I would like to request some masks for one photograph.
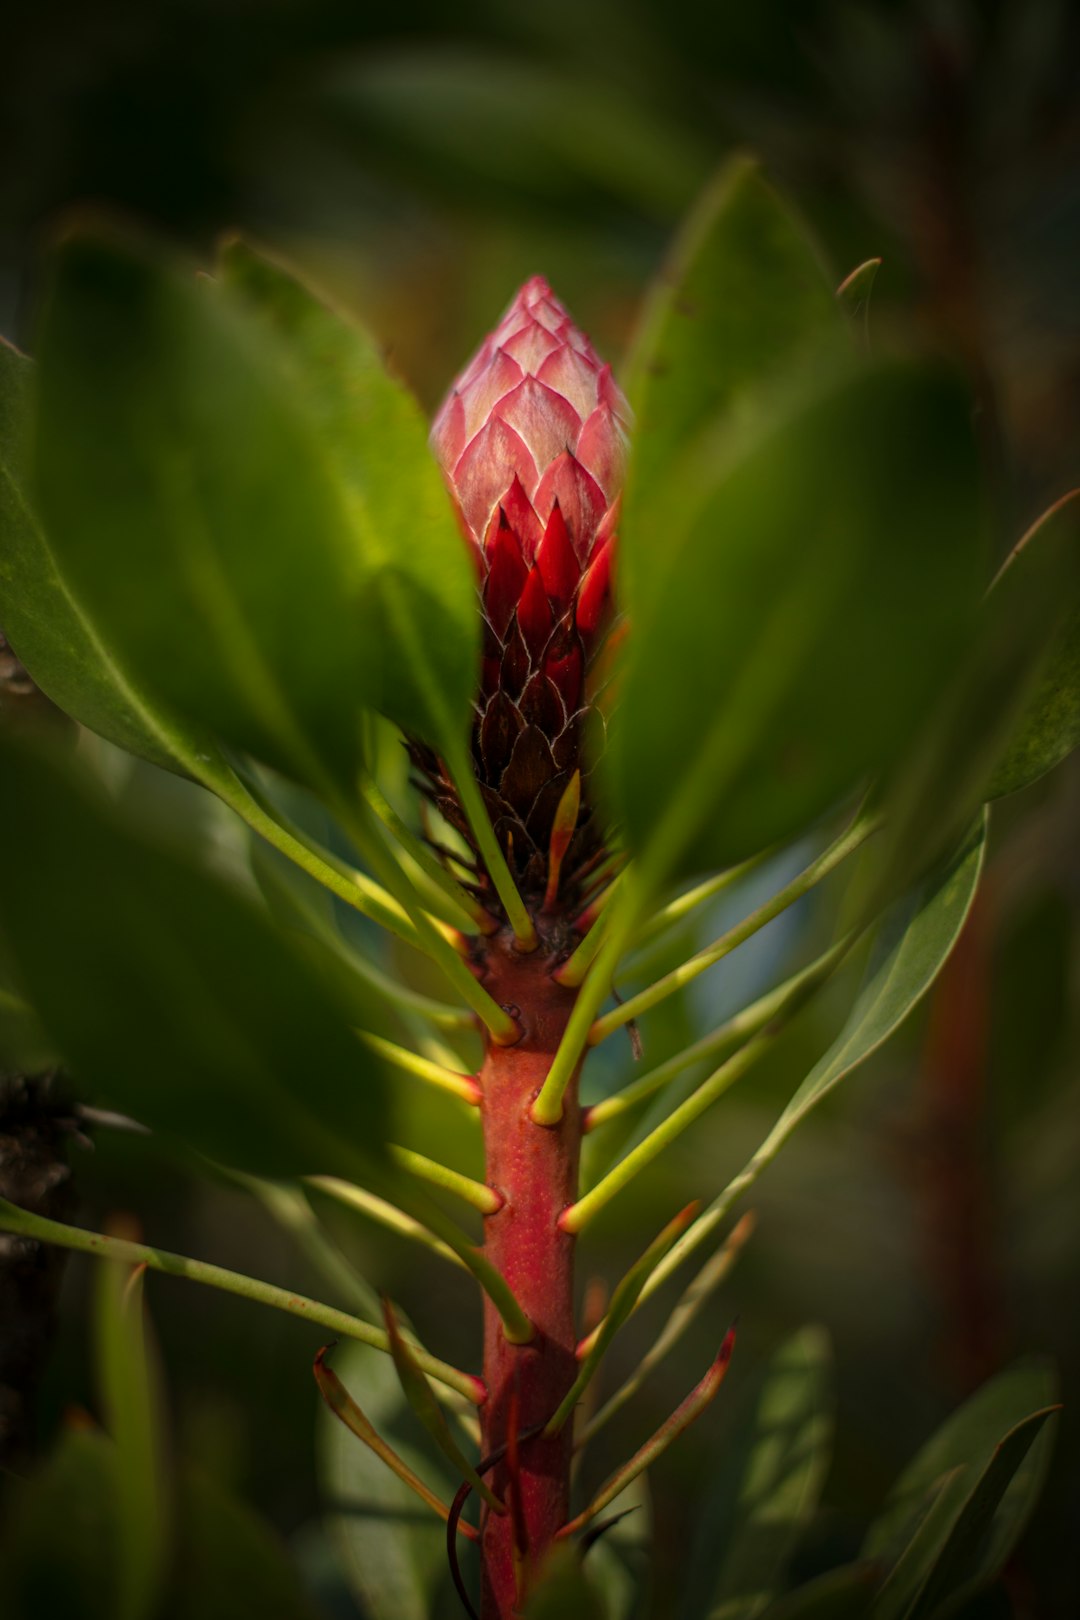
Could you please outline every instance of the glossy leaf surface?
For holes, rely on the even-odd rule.
[[[99,233],[70,239],[57,257],[41,330],[35,481],[49,546],[72,599],[84,604],[102,645],[129,679],[190,722],[295,774],[318,780],[326,769],[345,776],[358,764],[361,680],[360,567],[350,540],[346,509],[310,421],[290,396],[265,330],[189,274]]]
[[[759,412],[766,389],[819,355],[847,349],[850,340],[822,261],[802,225],[769,186],[752,160],[739,156],[717,175],[687,220],[646,305],[627,365],[626,384],[636,419],[620,539],[622,580],[631,612],[640,605],[669,555],[657,535],[666,534],[672,507],[680,499],[678,470],[688,446],[707,428],[745,423]]]
[[[207,872],[127,831],[89,782],[29,750],[3,749],[3,772],[18,790],[0,796],[0,915],[19,981],[80,1082],[106,1103],[224,1163],[274,1177],[316,1171],[361,1179],[383,1137],[383,1090],[380,1066],[357,1042],[337,1001],[249,904]],[[49,873],[48,904],[42,903],[41,871]]]
[[[475,572],[427,439],[427,425],[413,397],[386,370],[374,342],[355,323],[334,313],[287,270],[236,242],[223,255],[223,274],[256,314],[284,340],[290,377],[317,428],[319,440],[344,491],[351,545],[362,576],[356,635],[362,651],[364,700],[409,730],[438,744],[465,736],[478,672],[480,622]]]
[[[780,412],[750,441],[734,445],[724,431],[684,461],[681,493],[652,542],[664,556],[664,570],[643,600],[627,595],[633,623],[624,682],[605,761],[616,814],[631,844],[666,875],[728,865],[795,833],[894,757],[933,703],[961,653],[976,605],[979,583],[977,482],[966,398],[950,381],[906,364],[856,369]]]

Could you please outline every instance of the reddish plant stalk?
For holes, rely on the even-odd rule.
[[[549,975],[557,960],[541,948],[528,956],[517,954],[508,931],[489,944],[485,984],[499,1002],[511,1008],[524,1033],[511,1049],[490,1043],[480,1077],[487,1181],[504,1195],[505,1205],[485,1222],[485,1251],[508,1281],[537,1330],[528,1345],[510,1344],[494,1307],[485,1302],[483,1375],[490,1394],[481,1412],[483,1454],[505,1448],[515,1388],[520,1435],[516,1481],[505,1457],[490,1478],[502,1500],[516,1488],[527,1539],[525,1564],[515,1555],[514,1512],[500,1515],[486,1509],[482,1524],[482,1620],[506,1620],[519,1613],[520,1584],[541,1560],[569,1516],[572,1424],[555,1438],[527,1435],[550,1418],[571,1386],[577,1370],[573,1280],[574,1238],[558,1230],[558,1214],[577,1197],[581,1128],[576,1082],[567,1090],[562,1121],[550,1128],[534,1124],[529,1110],[544,1081],[572,1008],[575,993],[560,988]]]

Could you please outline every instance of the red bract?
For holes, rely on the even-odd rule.
[[[484,623],[483,664],[474,735],[474,761],[490,814],[514,875],[528,898],[545,890],[555,814],[582,762],[583,737],[598,732],[588,669],[609,622],[612,564],[629,410],[610,372],[542,278],[534,277],[521,288],[501,321],[456,382],[434,422],[432,442],[479,565]],[[600,840],[585,784],[576,829],[562,868],[561,900],[571,903],[577,896],[576,874],[596,853]],[[438,808],[464,833],[468,830],[437,759],[423,749],[415,750]]]

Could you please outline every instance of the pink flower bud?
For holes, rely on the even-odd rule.
[[[556,813],[574,773],[582,768],[581,745],[590,717],[586,673],[610,617],[611,573],[630,410],[611,373],[540,276],[523,285],[498,325],[456,382],[436,417],[431,437],[465,533],[478,555],[484,623],[483,662],[474,741],[475,766],[501,843],[524,891],[552,895],[548,863]],[[586,777],[576,830],[562,866],[562,905],[581,897],[575,876],[597,856],[601,837],[588,803]],[[417,754],[439,808],[463,831],[464,822],[433,759]]]

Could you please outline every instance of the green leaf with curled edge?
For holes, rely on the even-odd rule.
[[[288,383],[311,418],[345,497],[351,544],[362,578],[356,635],[363,651],[362,689],[367,703],[413,733],[446,748],[460,743],[467,732],[478,673],[480,623],[474,566],[459,532],[439,469],[429,447],[426,421],[408,390],[388,373],[374,342],[355,322],[332,310],[290,270],[236,240],[223,251],[220,270],[226,285],[279,340]]]
[[[384,1136],[386,1091],[381,1066],[357,1041],[342,1003],[256,910],[215,876],[125,826],[86,775],[34,751],[7,743],[0,750],[0,770],[18,790],[0,795],[0,918],[17,981],[78,1081],[105,1102],[219,1162],[273,1177],[320,1171],[362,1181],[376,1163]],[[42,902],[41,871],[48,872],[47,904]]]
[[[1033,692],[988,786],[987,799],[993,799],[1021,790],[1055,767],[1080,743],[1080,491],[1073,491],[1053,506],[1015,547],[998,579],[1007,582],[1011,570],[1026,566],[1028,548],[1033,544],[1041,548],[1056,545],[1072,555],[1073,567],[1065,573],[1062,582],[1065,593],[1061,620],[1051,634],[1049,649]]]
[[[851,338],[822,259],[802,223],[764,179],[753,159],[738,155],[718,173],[688,217],[644,307],[625,370],[625,381],[636,419],[620,529],[620,590],[634,618],[646,605],[653,582],[671,564],[669,533],[671,514],[680,502],[680,466],[687,447],[718,421],[736,428],[757,417],[770,387],[819,358],[850,351]]]

